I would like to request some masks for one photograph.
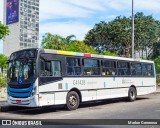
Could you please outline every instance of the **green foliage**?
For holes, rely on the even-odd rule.
[[[97,54],[98,52],[90,46],[86,45],[83,41],[73,41],[71,44],[71,46],[70,44],[66,50],[69,51],[77,52],[88,53]]]
[[[66,49],[74,40],[71,39],[76,37],[74,35],[66,36],[68,37],[64,38],[63,37],[58,35],[54,35],[50,33],[46,33],[43,37],[42,42],[41,44],[42,48],[49,49],[62,50],[66,50]]]
[[[84,42],[89,45],[96,48],[97,50],[102,52],[105,51],[109,51],[116,54],[120,56],[130,57],[131,55],[131,44],[132,26],[131,22],[132,18],[130,17],[120,17],[120,16],[110,22],[105,22],[103,21],[98,24],[95,25],[94,28],[89,31],[86,35]],[[154,44],[158,42],[159,41],[160,33],[160,22],[154,19],[151,15],[147,16],[146,16],[142,13],[136,13],[135,16],[135,49],[140,55],[141,53],[141,52],[147,56],[152,54],[153,52]]]
[[[159,55],[160,57],[160,42],[158,42],[156,43],[153,44],[153,49],[154,53],[153,51],[152,54],[150,56],[151,59],[153,60],[157,58]]]
[[[66,49],[67,45],[65,43],[64,37],[63,39],[61,36],[57,35],[53,35],[50,33],[46,33],[43,37],[41,46],[43,47],[41,48],[49,49],[64,50]]]
[[[6,63],[8,59],[8,57],[3,54],[0,54],[0,68],[7,67],[7,63]]]
[[[0,88],[6,87],[7,83],[6,78],[2,77],[0,77]]]
[[[157,85],[159,85],[160,87],[160,78],[157,78],[156,81]]]
[[[153,54],[154,44],[158,42],[160,34],[159,29],[160,31],[160,22],[155,20],[152,16],[152,15],[145,16],[143,13],[137,13],[135,16],[135,47],[136,51],[140,52],[138,53],[142,52],[147,58],[148,60],[148,56]]]
[[[67,45],[69,45],[74,41],[76,41],[71,39],[75,38],[76,40],[76,36],[74,35],[70,35],[65,38],[64,39]]]
[[[159,74],[160,74],[160,57],[159,57],[154,60],[156,69],[156,73]]]
[[[114,56],[118,56],[116,54],[109,51],[104,51],[106,52],[102,53],[103,55]]]
[[[8,26],[4,26],[0,21],[0,40],[5,38],[5,36],[9,34],[9,30]]]
[[[113,56],[117,56],[116,54],[109,51],[106,51],[106,50],[102,52],[95,49],[93,47],[86,44],[82,41],[75,40],[71,39],[76,37],[73,35],[68,36],[65,38],[62,37],[58,35],[54,35],[49,33],[46,33],[43,37],[42,44],[41,42],[42,48],[48,49],[63,50],[67,51],[80,52],[84,53],[99,54],[99,53],[105,55]]]

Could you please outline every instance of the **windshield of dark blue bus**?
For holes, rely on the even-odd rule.
[[[32,59],[30,60],[26,59],[28,60],[14,60],[9,63],[8,74],[8,83],[23,84],[33,83],[35,80],[35,74],[36,64],[36,60]]]

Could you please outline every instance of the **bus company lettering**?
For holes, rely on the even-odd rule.
[[[85,85],[85,80],[73,80],[73,85]]]
[[[122,79],[122,84],[132,84],[134,82],[130,79]]]
[[[98,83],[95,81],[90,81],[92,82],[87,82],[88,85],[96,85]]]

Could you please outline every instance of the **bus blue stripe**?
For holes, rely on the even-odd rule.
[[[68,83],[65,84],[65,89],[68,90]]]
[[[12,87],[8,86],[8,92],[9,96],[17,98],[21,98],[30,97],[31,93],[33,89],[33,85],[31,84],[32,85],[28,88],[17,88],[19,89],[15,88],[10,88]]]
[[[25,92],[23,93],[32,91],[33,87],[33,86],[28,87],[30,88],[25,88],[19,89],[21,88],[18,89],[14,88],[10,88],[8,85],[8,91],[16,93],[21,93]]]
[[[30,92],[28,93],[15,93],[9,92],[9,96],[15,97],[18,98],[22,98],[29,97],[31,93]]]

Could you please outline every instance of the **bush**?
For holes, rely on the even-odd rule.
[[[156,84],[160,86],[160,77],[158,77],[156,81],[158,83]]]
[[[160,57],[157,58],[153,61],[155,61],[156,73],[159,74],[160,74]]]
[[[0,88],[6,87],[7,86],[6,82],[7,84],[6,78],[2,77],[0,77]]]

